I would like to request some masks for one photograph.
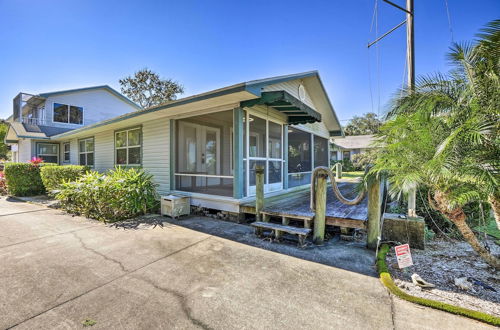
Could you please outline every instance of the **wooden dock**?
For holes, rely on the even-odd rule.
[[[310,190],[309,188],[301,190],[282,194],[270,197],[265,199],[262,214],[268,216],[295,219],[304,221],[304,226],[308,228],[314,218],[314,214],[310,208]],[[368,217],[368,210],[367,200],[366,196],[360,204],[352,206],[344,204],[336,198],[329,183],[327,192],[326,215],[325,219],[327,225],[365,229]],[[348,198],[352,198],[356,195],[354,183],[343,182],[338,184],[339,188],[344,196]],[[241,212],[255,214],[255,201],[240,205]]]

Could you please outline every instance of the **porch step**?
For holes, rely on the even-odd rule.
[[[305,247],[305,241],[306,237],[313,231],[309,228],[300,228],[286,225],[282,225],[274,223],[266,222],[255,222],[251,224],[256,230],[256,234],[260,234],[261,229],[265,229],[272,230],[276,239],[273,240],[277,241],[281,238],[281,234],[284,232],[294,235],[297,235],[299,239],[299,247]]]

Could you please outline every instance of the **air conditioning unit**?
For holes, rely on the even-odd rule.
[[[169,216],[173,218],[177,218],[183,215],[190,215],[190,198],[185,196],[173,195],[166,196],[161,196],[161,215],[165,216]]]

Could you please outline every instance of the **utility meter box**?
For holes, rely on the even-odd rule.
[[[169,216],[173,218],[176,218],[183,215],[190,215],[190,198],[185,196],[171,195],[161,196],[161,215],[165,216]]]

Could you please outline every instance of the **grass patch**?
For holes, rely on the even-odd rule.
[[[83,321],[82,324],[85,327],[91,327],[97,323],[97,322],[91,319],[87,319]]]
[[[429,307],[463,316],[490,324],[496,326],[500,326],[500,318],[495,316],[457,306],[452,305],[437,301],[413,296],[403,292],[400,288],[395,285],[389,272],[385,260],[386,256],[390,249],[389,245],[383,244],[381,247],[377,256],[376,264],[380,279],[384,286],[388,288],[390,292],[402,299],[424,306]]]
[[[496,221],[492,220],[486,225],[484,226],[478,226],[474,228],[477,231],[488,234],[488,235],[493,237],[498,240],[500,240],[500,230],[497,228]]]

